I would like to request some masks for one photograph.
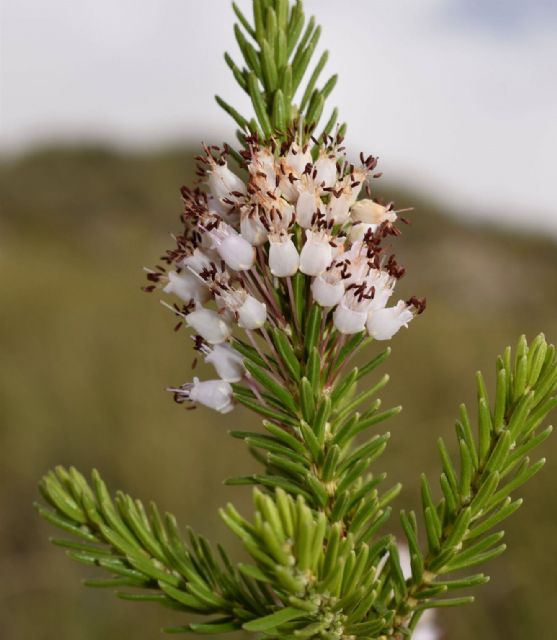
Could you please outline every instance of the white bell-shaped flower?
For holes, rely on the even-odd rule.
[[[372,310],[369,312],[366,324],[367,330],[370,336],[377,340],[389,340],[403,327],[407,327],[409,322],[414,318],[414,311],[403,301],[399,301],[396,306],[377,310]]]
[[[371,292],[364,284],[357,286],[353,286],[347,290],[335,310],[333,317],[334,325],[340,333],[348,335],[358,333],[365,329],[366,322],[368,315],[368,310],[372,301]]]
[[[223,380],[229,382],[239,382],[242,378],[244,374],[243,356],[226,343],[214,345],[212,349],[207,348],[207,353],[204,359],[206,363],[212,364],[219,377]]]
[[[299,225],[306,229],[310,228],[313,224],[315,214],[324,207],[321,198],[321,190],[307,175],[303,175],[301,179],[297,184],[299,195],[296,204],[296,220]]]
[[[164,293],[174,294],[188,305],[191,301],[206,302],[210,296],[210,292],[208,288],[201,278],[188,270],[179,273],[172,271],[167,274],[168,282],[163,289]]]
[[[371,269],[366,279],[366,285],[369,287],[373,287],[374,295],[369,307],[369,310],[379,310],[385,308],[394,291],[396,280],[388,272],[375,269]]]
[[[231,328],[221,315],[213,310],[197,305],[194,311],[185,316],[185,320],[186,324],[193,329],[194,332],[202,337],[208,344],[218,344],[224,342],[231,334]]]
[[[266,320],[267,314],[266,305],[258,300],[241,287],[231,287],[228,283],[216,291],[217,304],[222,305],[236,317],[240,327],[249,330],[253,330],[261,328]]]
[[[268,236],[268,232],[258,215],[253,211],[251,212],[242,212],[240,220],[240,230],[241,236],[253,246],[262,246],[267,240]]]
[[[226,161],[221,164],[213,162],[208,172],[208,186],[212,196],[219,201],[226,199],[236,200],[237,198],[232,194],[236,192],[246,194],[246,185],[240,178],[229,169]]]
[[[241,235],[234,229],[222,221],[220,224],[208,232],[213,242],[213,247],[228,267],[236,271],[242,271],[251,269],[255,260],[255,248]]]
[[[258,300],[254,297],[248,294],[243,303],[237,310],[238,318],[238,326],[247,330],[256,330],[262,327],[265,323],[267,316],[267,312],[266,305]]]
[[[379,225],[386,221],[393,222],[398,218],[395,212],[380,204],[370,199],[363,199],[354,203],[350,210],[351,218],[354,223],[364,223],[374,225]]]
[[[326,188],[330,188],[334,187],[337,181],[337,160],[336,156],[333,152],[321,150],[315,164],[315,183]]]
[[[333,257],[333,248],[331,245],[331,233],[327,230],[320,230],[316,231],[310,230],[306,230],[306,241],[300,254],[300,271],[306,275],[317,276],[324,272],[328,268],[332,261]]]
[[[223,414],[230,412],[233,408],[233,391],[231,385],[227,382],[223,380],[215,380],[201,381],[197,378],[194,378],[193,383],[189,391],[189,399],[193,401],[215,410]]]
[[[298,270],[300,257],[290,234],[283,232],[274,232],[269,235],[269,254],[268,261],[270,270],[273,276],[281,278],[295,275]]]
[[[340,269],[334,265],[325,272],[314,278],[311,287],[312,294],[314,299],[320,306],[328,308],[336,306],[342,298],[345,292],[345,287],[341,277]]]

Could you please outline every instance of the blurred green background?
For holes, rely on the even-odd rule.
[[[160,627],[178,621],[177,614],[151,606],[118,602],[110,593],[86,590],[79,585],[87,570],[70,562],[46,541],[53,532],[32,510],[38,478],[54,464],[74,464],[84,472],[96,466],[111,485],[174,512],[184,527],[187,523],[218,541],[238,547],[218,518],[217,508],[232,499],[246,514],[250,508],[249,489],[223,487],[223,478],[255,468],[242,443],[227,437],[228,428],[257,428],[257,418],[240,408],[224,418],[203,409],[190,413],[173,404],[163,387],[189,380],[192,351],[185,333],[172,333],[174,319],[158,303],[158,296],[142,294],[142,265],[153,265],[167,244],[180,212],[179,186],[192,178],[191,149],[178,148],[131,155],[93,146],[45,149],[1,162],[2,213],[0,219],[0,522],[0,638],[12,640],[102,640],[158,638]],[[402,296],[427,295],[429,310],[393,341],[393,355],[386,367],[393,379],[384,396],[385,403],[404,403],[404,413],[389,424],[393,440],[380,464],[392,480],[406,483],[398,507],[417,506],[417,479],[422,470],[437,474],[436,439],[441,434],[453,444],[452,429],[459,402],[474,400],[474,371],[492,374],[496,355],[523,332],[532,337],[541,330],[554,342],[557,338],[557,243],[552,239],[461,222],[424,197],[387,184],[399,207],[416,206],[412,225],[397,243],[397,252],[409,273],[400,286]],[[527,504],[507,525],[509,552],[486,567],[493,581],[478,592],[474,607],[440,614],[444,637],[453,640],[549,640],[553,638],[557,566],[557,437],[544,447],[550,463],[523,492]]]

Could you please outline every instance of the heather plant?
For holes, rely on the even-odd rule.
[[[393,202],[382,202],[374,195],[374,182],[380,177],[375,156],[362,154],[353,162],[343,145],[347,126],[337,123],[337,109],[322,123],[325,104],[337,77],[319,82],[329,55],[325,51],[309,71],[321,32],[313,18],[306,20],[301,1],[254,0],[252,22],[233,4],[238,21],[234,28],[243,61],[239,66],[227,53],[225,59],[240,87],[250,96],[255,116],[246,118],[219,96],[216,100],[237,123],[238,146],[202,146],[197,185],[182,188],[183,212],[172,245],[154,269],[147,269],[146,291],[160,294],[199,356],[214,367],[217,377],[168,386],[175,401],[189,409],[201,405],[226,415],[240,403],[262,418],[260,430],[232,432],[232,436],[244,441],[263,468],[260,473],[229,479],[230,485],[253,485],[254,514],[242,515],[229,503],[220,515],[246,549],[250,562],[235,564],[223,548],[188,529],[184,539],[174,518],[119,491],[112,497],[96,470],[89,483],[76,469],[57,468],[42,479],[40,514],[72,537],[54,540],[75,560],[100,568],[106,575],[88,584],[116,589],[122,599],[155,602],[184,612],[184,626],[166,629],[172,633],[222,634],[243,629],[264,638],[320,638],[328,640],[435,638],[438,632],[428,610],[472,603],[470,590],[489,581],[482,565],[504,552],[502,523],[522,505],[515,492],[542,468],[544,460],[531,461],[530,456],[552,431],[543,421],[557,403],[557,355],[541,334],[528,344],[524,336],[496,360],[494,394],[490,401],[484,376],[477,374],[477,407],[473,413],[461,406],[456,426],[457,456],[439,439],[441,470],[438,489],[422,475],[420,508],[399,514],[404,539],[398,540],[387,528],[400,485],[384,488],[385,475],[376,469],[390,437],[381,425],[400,411],[400,407],[383,409],[378,394],[389,378],[376,374],[391,352],[383,346],[425,310],[425,299],[394,300],[397,282],[406,274],[391,250],[406,220]],[[362,367],[353,365],[358,353],[368,359]]]

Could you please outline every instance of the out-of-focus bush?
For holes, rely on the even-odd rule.
[[[180,203],[178,187],[192,179],[191,149],[177,149],[146,155],[121,155],[102,148],[44,150],[1,165],[2,214],[0,220],[0,474],[0,637],[12,640],[102,640],[157,638],[160,625],[176,622],[176,614],[152,607],[119,602],[109,594],[83,590],[78,582],[88,571],[65,560],[59,550],[47,546],[48,527],[38,519],[31,508],[40,474],[57,463],[74,464],[84,471],[96,465],[111,484],[176,513],[180,521],[228,544],[233,541],[215,512],[231,497],[250,510],[248,489],[222,487],[223,478],[256,468],[240,442],[228,438],[226,429],[253,426],[256,419],[240,408],[223,418],[202,409],[188,413],[171,402],[163,387],[190,379],[193,353],[185,333],[173,333],[174,320],[157,302],[157,294],[143,295],[141,266],[155,264],[177,226]],[[400,287],[401,296],[427,295],[429,310],[396,338],[388,368],[393,380],[384,397],[385,403],[403,403],[406,411],[389,426],[394,435],[385,461],[392,481],[400,479],[407,485],[398,505],[417,505],[417,479],[422,470],[437,473],[436,437],[450,435],[459,403],[473,398],[473,373],[480,367],[490,377],[496,355],[523,331],[532,336],[543,329],[554,342],[557,338],[557,243],[539,236],[516,235],[487,226],[473,226],[442,214],[425,196],[383,187],[401,207],[415,205],[412,223],[395,247],[408,273]],[[554,637],[553,610],[557,569],[557,438],[546,447],[550,463],[525,492],[526,506],[507,524],[509,552],[489,565],[492,583],[478,592],[478,603],[471,608],[442,614],[441,622],[450,640],[549,640]]]

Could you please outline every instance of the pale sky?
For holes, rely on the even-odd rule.
[[[407,182],[471,215],[485,212],[511,224],[534,225],[557,232],[557,1],[547,0],[305,0],[307,13],[315,13],[323,26],[322,44],[331,51],[329,70],[340,73],[340,81],[330,100],[349,123],[348,146],[380,156],[382,169],[389,178]],[[233,141],[233,125],[212,101],[216,92],[247,111],[248,103],[230,76],[222,57],[225,48],[238,57],[232,33],[233,13],[227,0],[2,0],[1,141],[3,149],[18,151],[52,139],[99,139],[141,147],[192,140]],[[250,0],[237,2],[248,12]]]

